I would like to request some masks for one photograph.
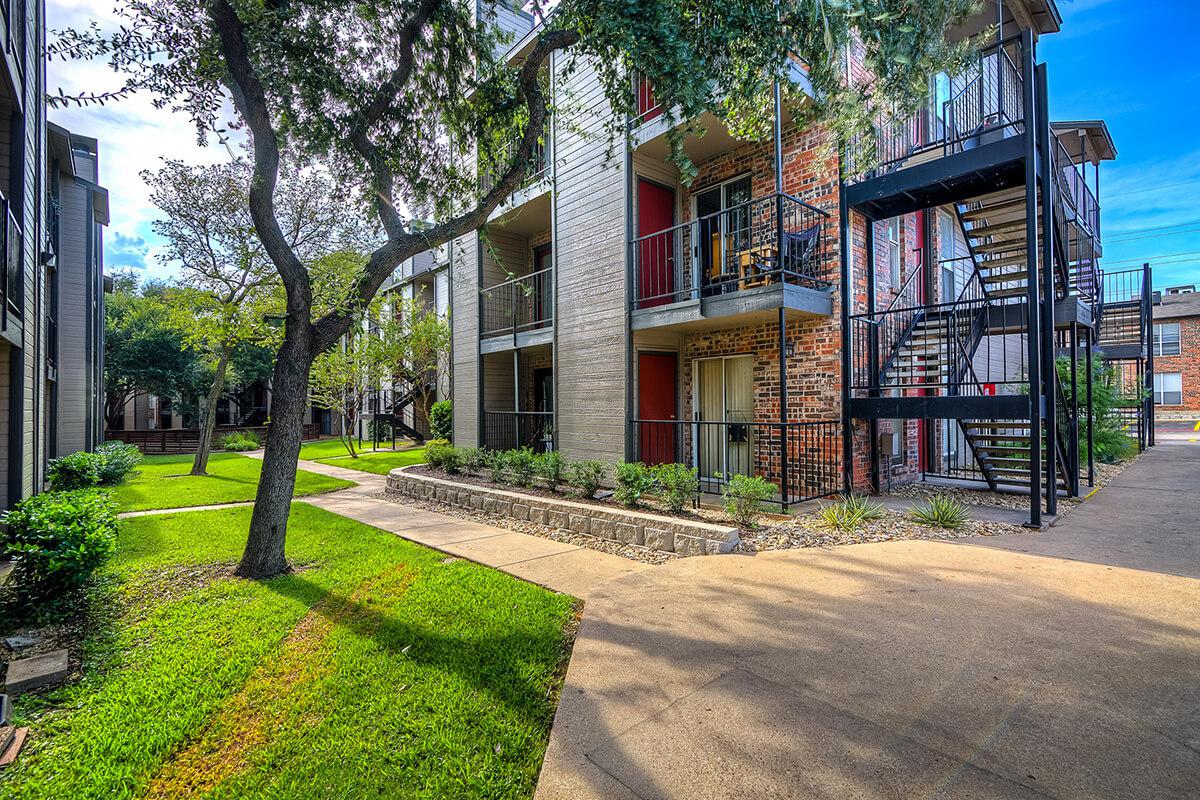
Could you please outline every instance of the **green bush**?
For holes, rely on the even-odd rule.
[[[948,497],[940,496],[930,497],[923,505],[915,505],[909,510],[914,519],[924,524],[949,529],[957,529],[970,519],[970,513],[966,506]]]
[[[872,500],[863,495],[857,495],[851,494],[831,504],[821,506],[819,513],[822,518],[829,526],[842,531],[851,532],[857,530],[863,523],[884,517],[886,513],[883,504]]]
[[[425,459],[427,464],[436,468],[440,469],[444,468],[444,462],[446,457],[454,457],[448,454],[453,453],[454,448],[446,439],[433,439],[428,442],[425,447]]]
[[[1133,396],[1127,396],[1118,373],[1113,365],[1099,357],[1092,360],[1092,394],[1095,424],[1092,436],[1094,459],[1104,463],[1113,463],[1131,458],[1136,454],[1137,441],[1125,433],[1126,422],[1120,411],[1147,399],[1147,392],[1143,386],[1134,387]],[[1080,397],[1079,436],[1081,461],[1086,463],[1088,418],[1085,410],[1086,400],[1087,360],[1077,362],[1076,381]],[[1060,357],[1055,361],[1066,404],[1071,405],[1071,363],[1068,357]]]
[[[641,503],[642,496],[654,487],[654,478],[649,468],[641,462],[621,462],[617,465],[616,472],[616,484],[614,495],[619,502],[628,507],[638,507]]]
[[[589,459],[573,463],[569,470],[569,483],[577,489],[580,496],[586,499],[592,498],[599,489],[605,476],[605,471],[603,463],[597,460]]]
[[[1093,434],[1093,452],[1095,460],[1109,464],[1129,459],[1136,454],[1137,446],[1137,441],[1120,430],[1112,428],[1102,428],[1098,424]],[[1081,460],[1086,462],[1086,421],[1081,421]]]
[[[536,456],[529,447],[508,451],[505,455],[506,464],[512,483],[519,487],[529,487],[532,483],[536,461]]]
[[[688,504],[692,502],[698,491],[699,485],[697,468],[675,463],[655,465],[651,470],[661,496],[669,511],[675,514],[682,513]]]
[[[463,461],[460,449],[449,445],[440,455],[441,462],[440,467],[448,474],[455,475],[462,474],[463,470]]]
[[[380,442],[389,441],[392,436],[392,426],[388,421],[381,419],[371,419],[367,425],[367,438],[373,442]]]
[[[239,431],[222,435],[218,441],[219,447],[224,450],[237,452],[254,450],[261,448],[261,440],[257,433],[250,431]]]
[[[47,477],[52,491],[68,491],[91,488],[99,484],[102,458],[94,453],[80,451],[53,459],[47,465]]]
[[[556,451],[549,451],[536,456],[535,473],[543,479],[552,491],[557,491],[565,478],[566,464],[560,453]]]
[[[100,485],[116,485],[121,483],[129,477],[136,475],[136,468],[142,459],[142,455],[136,446],[119,441],[106,441],[96,449],[95,453],[100,459],[98,470],[99,481]]]
[[[458,448],[458,456],[462,471],[469,475],[474,475],[480,473],[485,466],[486,462],[486,453],[478,448]]]
[[[777,487],[760,477],[735,474],[725,484],[722,495],[725,511],[740,527],[751,528],[756,527],[756,519],[763,503],[775,494]]]
[[[440,400],[431,405],[429,418],[432,437],[448,440],[452,439],[452,402],[448,400]]]
[[[79,589],[112,553],[117,531],[116,505],[107,493],[91,489],[43,493],[18,502],[13,509],[0,516],[6,528],[3,534],[4,552],[15,559],[10,582],[19,596],[27,601],[50,601],[67,595]]]
[[[489,478],[493,483],[500,484],[505,483],[508,467],[508,460],[505,452],[488,450],[484,452],[484,467],[487,469]]]

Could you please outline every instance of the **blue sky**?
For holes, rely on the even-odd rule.
[[[1195,25],[1200,4],[1193,0],[1059,0],[1064,21],[1062,31],[1039,42],[1038,57],[1047,63],[1052,118],[1056,120],[1105,119],[1118,150],[1118,160],[1102,165],[1099,177],[1105,269],[1116,270],[1150,261],[1156,288],[1185,283],[1200,283],[1200,64]]]
[[[1196,0],[1058,0],[1064,19],[1063,32],[1042,38],[1038,57],[1048,63],[1052,117],[1057,120],[1105,118],[1118,148],[1118,160],[1101,166],[1101,197],[1106,269],[1121,269],[1148,260],[1155,265],[1155,287],[1200,282],[1200,70],[1195,34]],[[162,245],[149,227],[156,214],[139,173],[165,157],[212,164],[228,157],[222,147],[197,147],[195,131],[187,117],[153,108],[148,97],[136,97],[109,107],[51,112],[51,119],[77,132],[98,137],[101,149],[101,178],[112,194],[112,220],[105,243],[108,268],[135,268],[153,276],[170,277],[176,270],[155,258]],[[107,27],[115,23],[110,4],[91,0],[47,0],[49,27],[84,27],[93,17]],[[120,85],[105,65],[53,63],[49,77],[51,87],[102,89]]]

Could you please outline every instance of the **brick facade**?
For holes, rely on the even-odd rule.
[[[1183,405],[1156,405],[1155,409],[1157,417],[1179,417],[1200,418],[1200,315],[1193,316],[1159,318],[1159,307],[1155,308],[1155,325],[1179,323],[1180,331],[1180,352],[1177,356],[1156,355],[1154,359],[1154,372],[1159,375],[1177,373],[1181,375]]]

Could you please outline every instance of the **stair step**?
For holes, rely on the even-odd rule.
[[[974,249],[976,254],[985,256],[999,254],[1003,253],[1008,254],[1025,253],[1027,249],[1026,240],[1022,238],[1011,240],[1003,240],[996,242],[976,245]]]
[[[968,230],[969,238],[976,239],[1005,233],[1018,232],[1024,232],[1026,225],[1024,218],[1020,219],[983,225],[978,227],[973,227]]]

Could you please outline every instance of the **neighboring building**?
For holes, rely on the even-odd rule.
[[[1168,288],[1162,295],[1156,295],[1153,307],[1153,354],[1154,358],[1153,395],[1156,416],[1160,419],[1200,419],[1200,293],[1196,293],[1194,285]]]
[[[101,394],[103,277],[99,227],[107,217],[107,196],[95,183],[95,142],[82,137],[48,138],[46,108],[44,3],[34,0],[6,2],[0,21],[0,73],[0,252],[4,269],[0,279],[0,509],[43,489],[46,462],[54,456],[96,442],[95,410]],[[62,182],[64,169],[71,179]]]
[[[48,123],[48,143],[49,237],[54,257],[46,260],[45,276],[46,340],[46,395],[47,409],[45,438],[47,458],[96,447],[104,438],[103,387],[104,316],[103,226],[109,223],[108,192],[99,185],[98,144],[95,139],[74,134],[55,124]]]
[[[668,158],[667,119],[646,81],[630,81],[639,105],[626,158],[609,158],[605,132],[611,113],[588,66],[568,70],[566,56],[552,58],[547,70],[555,91],[572,99],[550,123],[524,186],[493,214],[486,230],[454,241],[451,274],[455,442],[467,446],[558,448],[570,459],[674,461],[695,465],[711,491],[736,472],[761,474],[780,487],[779,503],[930,477],[963,479],[1029,491],[1031,473],[1071,495],[1078,491],[1077,414],[1053,380],[1029,393],[1029,375],[1053,359],[1057,339],[1070,357],[1086,358],[1100,310],[1098,167],[1116,153],[1103,121],[1048,124],[1043,65],[1036,62],[1036,40],[1058,30],[1061,20],[1052,0],[1014,0],[990,6],[951,35],[957,39],[1002,20],[1001,32],[963,77],[938,79],[929,111],[884,125],[870,168],[842,162],[828,132],[777,115],[777,142],[740,142],[714,116],[704,115],[707,135],[684,142],[698,175],[689,186]],[[503,57],[518,60],[537,38],[533,18],[507,14],[489,17],[513,32],[516,42]],[[1043,435],[1058,439],[1050,463],[1038,465],[1042,407],[1056,410]],[[862,51],[847,53],[852,80],[866,82]],[[1049,247],[1038,208],[1048,210],[1056,244]],[[803,103],[807,83],[798,69],[790,92]],[[845,286],[854,285],[854,303],[843,305]]]

